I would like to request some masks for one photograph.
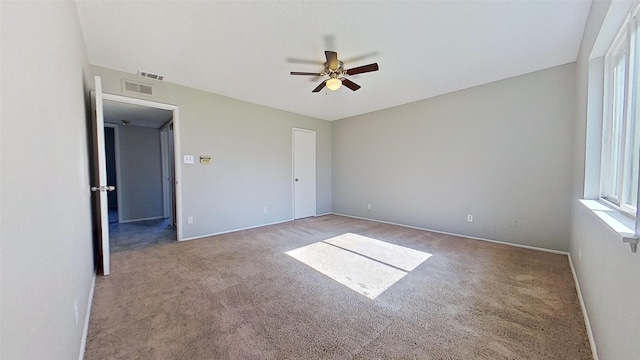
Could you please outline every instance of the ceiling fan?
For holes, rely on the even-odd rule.
[[[346,76],[370,72],[379,70],[378,64],[374,63],[358,67],[345,70],[343,67],[343,61],[338,60],[336,51],[325,51],[326,62],[324,64],[324,69],[321,73],[303,72],[290,72],[291,75],[327,76],[330,76],[311,92],[320,92],[325,86],[330,90],[334,91],[339,89],[343,85],[354,91],[358,90],[361,86],[351,81],[344,76]]]

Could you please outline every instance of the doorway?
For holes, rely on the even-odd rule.
[[[175,192],[167,193],[168,189],[165,185],[168,179],[175,179],[174,168],[170,162],[173,158],[173,139],[169,140],[169,129],[173,129],[173,112],[169,110],[105,99],[103,103],[104,107],[106,168],[108,183],[116,183],[115,190],[108,193],[109,219],[109,241],[111,252],[139,249],[158,244],[176,241],[177,235],[174,218],[170,216],[173,212],[168,213],[163,209],[175,209]],[[173,130],[170,134],[173,138]]]

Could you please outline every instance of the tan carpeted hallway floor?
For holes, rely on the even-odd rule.
[[[112,275],[97,279],[90,321],[85,359],[512,359],[592,359],[589,344],[568,261],[564,256],[338,216],[330,215],[180,243],[162,244],[135,251],[123,251],[112,255]],[[372,300],[290,256],[285,252],[350,232],[433,255]]]

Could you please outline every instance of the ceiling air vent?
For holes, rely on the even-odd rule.
[[[156,80],[163,80],[164,76],[146,72],[140,71],[138,71],[137,74],[139,76],[149,78]]]
[[[140,93],[148,95],[153,95],[153,87],[149,85],[138,83],[123,79],[122,81],[123,85],[123,90],[126,91]]]

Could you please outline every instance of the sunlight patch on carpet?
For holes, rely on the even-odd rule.
[[[369,298],[374,299],[430,257],[432,254],[389,243],[364,236],[347,233],[333,238],[318,242],[286,252],[286,254],[307,265],[336,281]]]

